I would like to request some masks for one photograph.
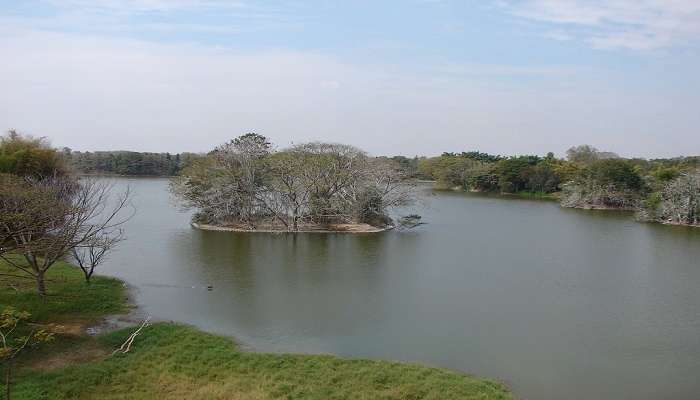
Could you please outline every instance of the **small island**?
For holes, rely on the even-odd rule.
[[[410,205],[415,202],[414,182],[398,162],[386,157],[371,157],[361,150],[345,144],[314,142],[296,145],[276,152],[266,137],[251,132],[219,146],[195,161],[170,182],[171,191],[184,207],[196,210],[191,224],[198,229],[240,232],[329,232],[374,233],[394,228],[396,224],[389,215],[390,210]]]

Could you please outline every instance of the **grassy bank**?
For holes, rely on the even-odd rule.
[[[190,327],[169,323],[158,323],[144,329],[128,354],[111,355],[111,350],[118,347],[134,329],[126,329],[90,338],[80,331],[65,332],[58,335],[56,342],[22,357],[13,390],[13,399],[319,399],[511,399],[511,395],[500,384],[441,369],[392,362],[343,359],[331,356],[251,353],[240,351],[231,339],[205,333]],[[5,276],[1,278],[0,303],[32,312],[37,323],[70,325],[73,321],[93,320],[101,315],[126,310],[124,286],[117,280],[99,277],[86,291],[79,270],[66,265],[59,265],[49,275],[49,296],[45,303],[35,297],[31,282]],[[7,267],[0,264],[0,273],[9,273]]]
[[[71,265],[59,262],[50,269],[46,275],[47,285],[47,298],[43,301],[36,293],[36,285],[34,280],[17,269],[9,267],[4,261],[0,260],[0,306],[11,305],[17,309],[31,313],[33,322],[41,323],[71,321],[80,320],[85,322],[96,321],[106,315],[125,312],[127,308],[126,289],[122,282],[116,279],[96,275],[91,285],[86,285],[81,269]]]

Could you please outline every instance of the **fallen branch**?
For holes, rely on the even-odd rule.
[[[134,341],[137,335],[141,332],[144,327],[148,326],[151,318],[149,315],[142,323],[139,328],[132,333],[119,348],[113,351],[112,355],[120,352],[124,354],[130,351],[130,348]]]

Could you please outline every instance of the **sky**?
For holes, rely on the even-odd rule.
[[[502,0],[498,1],[438,0],[255,1],[251,0],[0,0],[0,127],[49,138],[55,146],[83,150],[123,150],[165,152],[202,152],[251,130],[269,137],[279,148],[306,141],[319,140],[352,144],[376,155],[426,155],[475,150],[499,154],[562,154],[572,145],[587,144],[625,156],[662,157],[700,154],[700,0]]]

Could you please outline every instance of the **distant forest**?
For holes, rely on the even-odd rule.
[[[202,155],[194,153],[180,153],[176,154],[123,151],[105,151],[87,152],[73,151],[64,147],[62,153],[69,164],[75,171],[85,174],[96,174],[142,176],[171,176],[178,175],[180,171]]]

